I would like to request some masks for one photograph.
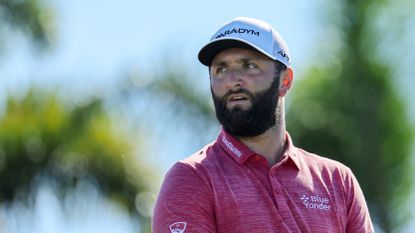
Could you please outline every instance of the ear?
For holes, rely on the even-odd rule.
[[[292,68],[288,68],[281,72],[279,94],[280,97],[284,97],[287,93],[288,91],[291,87],[294,79],[293,72]]]

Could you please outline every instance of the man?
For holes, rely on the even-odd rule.
[[[288,49],[281,36],[267,23],[252,18],[240,17],[227,23],[214,34],[210,42],[201,49],[198,57],[201,63],[209,67],[211,90],[217,117],[222,126],[222,130],[217,139],[195,154],[175,164],[166,175],[155,206],[153,225],[153,233],[230,233],[253,232],[257,233],[280,232],[374,232],[363,194],[351,170],[340,163],[308,152],[294,146],[289,135],[285,130],[284,99],[293,82],[293,76]]]

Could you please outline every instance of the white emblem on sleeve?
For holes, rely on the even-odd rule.
[[[169,228],[171,232],[172,233],[184,233],[184,232],[186,228],[186,222],[178,222],[171,224],[169,227]]]

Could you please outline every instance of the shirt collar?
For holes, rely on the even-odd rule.
[[[251,156],[257,154],[249,148],[243,143],[222,129],[222,130],[218,137],[217,141],[222,149],[230,156],[240,164],[242,164]]]
[[[237,162],[241,165],[245,163],[248,158],[257,154],[242,142],[222,129],[218,137],[217,142],[223,150]],[[283,154],[281,160],[289,159],[293,161],[298,170],[300,169],[300,163],[299,158],[296,152],[296,149],[292,142],[292,140],[288,132],[285,132],[286,140],[286,149]]]
[[[298,170],[300,170],[300,160],[299,156],[297,152],[297,148],[294,145],[290,136],[288,132],[286,130],[285,134],[286,140],[286,149],[283,154],[282,157],[282,159],[283,161],[285,157],[291,160],[295,165]]]

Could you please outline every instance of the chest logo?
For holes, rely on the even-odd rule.
[[[171,232],[172,233],[184,233],[184,232],[186,228],[186,222],[178,222],[171,224],[169,227],[169,228]]]
[[[332,206],[331,205],[330,200],[326,197],[321,196],[317,195],[307,195],[303,194],[300,199],[301,199],[302,202],[307,209],[313,209],[325,211],[330,211]]]

